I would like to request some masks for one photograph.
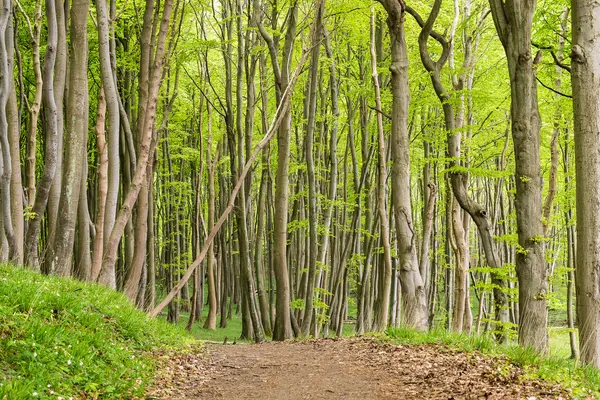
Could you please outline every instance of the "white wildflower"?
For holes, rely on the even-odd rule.
[[[71,365],[72,363],[73,362],[69,359],[67,362],[67,365]]]

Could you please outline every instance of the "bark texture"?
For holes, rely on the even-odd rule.
[[[580,355],[582,362],[600,368],[600,195],[600,5],[595,0],[573,0],[572,5],[573,36],[571,57],[572,61],[572,76],[575,137],[576,172],[577,240],[576,262],[576,306],[579,331]]]

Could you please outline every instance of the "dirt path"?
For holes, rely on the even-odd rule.
[[[546,383],[522,379],[523,371],[501,359],[492,359],[478,354],[453,351],[437,345],[405,346],[391,346],[364,339],[344,339],[340,340],[316,340],[287,343],[266,343],[258,345],[208,345],[205,352],[184,354],[172,357],[158,379],[148,398],[177,399],[381,399],[516,399],[569,398],[561,388]]]

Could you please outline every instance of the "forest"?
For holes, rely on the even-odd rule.
[[[513,343],[544,356],[560,345],[566,357],[600,369],[600,7],[595,0],[120,0],[3,0],[0,16],[0,261],[47,276],[69,277],[117,290],[146,315],[203,331],[222,329],[240,319],[236,338],[257,342],[384,333],[397,328],[490,337],[497,345]]]

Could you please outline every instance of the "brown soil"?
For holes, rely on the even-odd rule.
[[[183,354],[171,355],[159,374],[155,387],[151,389],[148,398],[175,399],[396,399],[568,399],[568,393],[556,385],[524,379],[522,370],[500,358],[492,358],[473,352],[459,352],[437,345],[412,345],[394,346],[367,339],[342,339],[338,340],[316,340],[281,343],[272,342],[256,345],[245,344],[229,345],[208,345],[205,351],[194,351]]]

